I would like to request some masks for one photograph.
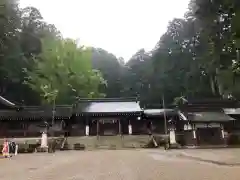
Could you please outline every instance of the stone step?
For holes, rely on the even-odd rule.
[[[116,136],[88,136],[68,137],[65,144],[64,142],[63,144],[64,139],[62,138],[59,142],[60,144],[59,149],[63,146],[70,149],[74,149],[74,145],[76,144],[80,144],[85,147],[85,149],[108,148],[109,149],[114,148],[118,149],[127,148],[139,148],[144,147],[148,144],[152,137],[148,135],[124,135],[122,136],[118,135]],[[19,145],[26,141],[28,145],[31,141],[34,145],[34,143],[41,138],[17,138],[16,141]],[[56,137],[49,137],[49,142],[51,142],[53,138],[54,139],[60,139]]]
[[[151,139],[151,137],[147,135],[131,135],[133,136],[129,135],[131,136],[124,136],[123,139],[123,145],[126,149],[127,147],[132,148],[140,148],[148,144],[148,143]]]
[[[84,145],[86,149],[92,149],[96,148],[97,137],[93,136],[95,137],[91,137],[84,136],[80,137],[68,137],[67,139],[67,143],[68,143],[70,148],[73,148],[74,144],[80,143],[80,144]]]
[[[100,149],[118,149],[122,147],[122,138],[119,136],[100,136],[97,141],[97,148]]]
[[[79,143],[79,144],[84,145],[86,149],[112,149],[133,148],[140,148],[144,147],[148,144],[152,137],[148,135],[126,135],[124,136],[92,136],[72,137],[68,137],[67,139],[67,143],[69,147],[69,148],[73,148],[75,143],[76,144]]]

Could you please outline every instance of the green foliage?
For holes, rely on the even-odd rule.
[[[33,90],[38,92],[45,99],[47,103],[52,103],[56,100],[57,103],[74,103],[78,97],[97,97],[101,96],[98,90],[100,84],[105,83],[99,71],[93,70],[91,68],[91,52],[89,49],[82,47],[77,47],[77,42],[69,39],[55,40],[44,39],[42,43],[43,45],[42,53],[34,59],[34,64],[32,70],[26,70],[28,76],[26,82]]]
[[[142,100],[146,103],[161,103],[161,97],[164,93],[167,103],[178,102],[179,97],[194,97],[196,98],[216,96],[226,98],[231,95],[239,98],[239,72],[240,68],[239,57],[239,42],[240,36],[239,15],[240,9],[239,2],[235,0],[221,0],[217,1],[201,0],[191,0],[188,11],[183,19],[174,19],[170,22],[166,33],[162,36],[154,49],[150,52],[136,52],[141,54],[142,59],[136,56],[131,59],[127,64],[129,66],[127,78],[124,88],[127,86],[127,94],[140,94]],[[146,57],[149,53],[151,57]]]
[[[150,53],[142,49],[135,53],[129,61],[125,64],[122,58],[118,58],[112,54],[100,48],[94,48],[78,47],[76,41],[62,38],[61,34],[54,25],[44,22],[40,12],[35,7],[19,8],[17,0],[0,0],[0,93],[9,99],[19,101],[24,100],[26,104],[38,104],[43,100],[47,103],[51,103],[56,100],[56,103],[73,103],[78,97],[97,97],[106,95],[106,97],[139,96],[143,104],[160,104],[163,93],[166,103],[179,103],[182,97],[203,97],[216,96],[226,98],[230,95],[240,99],[240,53],[240,9],[239,0],[191,0],[184,18],[176,18],[171,21],[166,32],[162,35],[155,48]]]
[[[122,78],[122,70],[124,65],[120,64],[123,63],[117,59],[114,55],[102,49],[98,48],[91,48],[92,53],[91,54],[92,64],[92,68],[95,69],[99,70],[102,74],[103,78],[106,80],[107,86],[105,84],[100,87],[101,91],[105,93],[107,97],[118,97],[122,96],[121,92],[124,81],[123,83]]]

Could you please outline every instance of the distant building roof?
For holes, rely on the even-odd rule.
[[[164,112],[166,115],[166,116],[173,115],[177,115],[177,111],[176,111],[173,109],[145,109],[144,111],[144,115],[149,116],[164,116]]]
[[[230,99],[211,98],[210,98],[204,98],[200,99],[187,99],[186,102],[180,105],[179,106],[180,109],[195,109],[199,108],[201,109],[206,108],[204,109],[211,108],[236,108],[240,107],[240,104],[238,100]]]
[[[44,111],[36,110],[26,110],[28,111],[24,110],[22,111],[10,110],[0,110],[0,119],[9,120],[14,120],[31,119],[41,119],[45,118],[46,113],[45,115]]]
[[[200,122],[219,122],[230,121],[235,120],[235,119],[227,115],[223,112],[188,112],[190,113],[186,113],[185,115],[187,119],[187,120],[191,121]]]
[[[16,105],[8,100],[1,96],[0,97],[0,108],[15,108],[16,106]]]
[[[64,117],[69,118],[72,116],[73,110],[73,106],[65,105],[61,105],[63,106],[58,105],[57,107],[56,105],[55,111],[56,109],[55,117],[60,118]]]
[[[225,114],[232,115],[240,115],[240,108],[224,108],[224,110]]]
[[[124,97],[122,98],[80,98],[78,101],[78,103],[85,102],[138,102],[138,97]]]
[[[9,110],[11,109],[5,110],[0,110],[0,119],[12,120],[31,119],[47,119],[52,118],[53,114],[53,107],[51,106],[23,106],[21,110]],[[56,106],[55,109],[55,119],[61,118],[70,118],[72,115],[72,106],[62,105],[60,106]]]
[[[35,113],[40,115],[41,113],[41,117],[47,118],[51,118],[53,115],[53,111],[55,111],[54,117],[57,118],[70,118],[72,116],[72,112],[73,108],[71,105],[56,105],[55,108],[55,110],[53,106],[27,106],[23,107],[23,110],[19,111],[19,114],[24,113],[24,114],[28,114],[31,118],[31,114],[35,114]]]

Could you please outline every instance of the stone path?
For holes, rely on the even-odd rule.
[[[58,152],[54,154],[49,154],[45,153],[41,154],[36,154],[20,155],[11,159],[0,159],[1,168],[0,169],[0,179],[3,180],[160,180],[222,180],[238,180],[240,176],[240,167],[227,167],[214,165],[209,163],[205,163],[174,156],[174,153],[170,154],[160,150],[155,150],[151,151],[147,150],[100,150],[98,151],[78,151]]]
[[[226,149],[222,148],[224,149],[205,149],[207,150],[201,149],[202,150],[197,149],[193,150],[189,150],[175,151],[175,153],[180,153],[180,155],[198,160],[215,163],[216,164],[223,165],[236,166],[240,166],[240,149]]]

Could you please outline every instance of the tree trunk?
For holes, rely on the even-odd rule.
[[[216,83],[218,90],[219,95],[223,97],[224,96],[224,92],[223,85],[220,78],[218,77],[220,77],[220,73],[218,68],[216,68],[216,78],[215,76],[216,80]]]
[[[215,79],[212,74],[210,77],[210,84],[213,95],[216,95],[215,80]]]

